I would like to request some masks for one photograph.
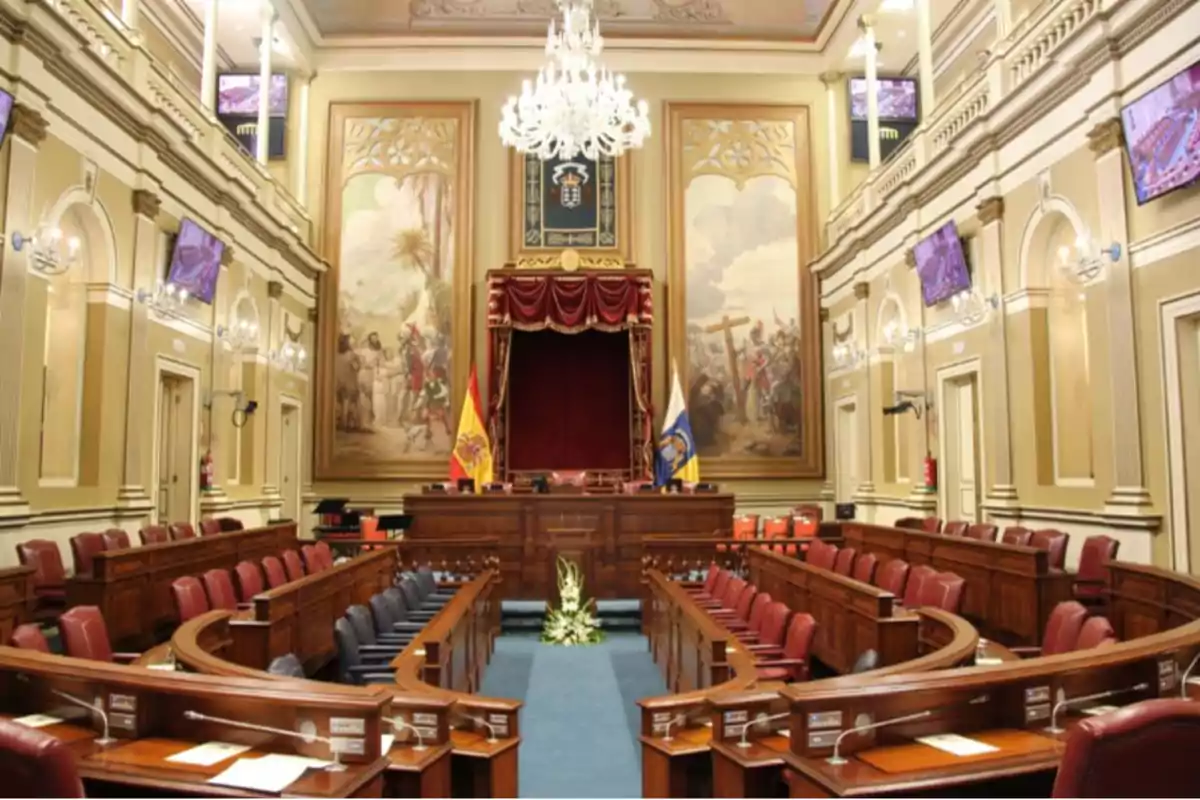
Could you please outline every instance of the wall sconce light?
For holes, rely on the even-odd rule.
[[[30,250],[27,256],[33,269],[45,275],[57,275],[68,271],[77,261],[81,243],[77,237],[66,237],[60,228],[41,226],[32,236],[26,237],[18,231],[12,234],[11,240],[14,251],[21,252],[28,246]]]
[[[978,290],[970,289],[961,292],[951,298],[952,306],[955,312],[957,322],[964,327],[971,327],[986,321],[992,312],[1000,307],[1000,298],[994,294],[985,298]]]
[[[154,290],[138,289],[137,300],[147,306],[147,308],[158,316],[164,318],[180,318],[184,308],[190,296],[188,290],[170,283],[159,281]]]
[[[865,359],[866,353],[852,344],[843,342],[835,344],[832,349],[832,356],[836,365],[840,368],[854,368]]]
[[[1073,252],[1071,247],[1064,245],[1058,250],[1059,268],[1068,279],[1077,285],[1086,285],[1099,277],[1109,263],[1115,263],[1121,258],[1122,248],[1119,243],[1114,242],[1106,246],[1100,246],[1089,234],[1082,234],[1076,238]]]
[[[279,369],[292,372],[302,372],[306,366],[307,352],[302,346],[289,342],[284,344],[280,350],[274,351],[270,354],[270,362]]]
[[[921,336],[921,331],[917,329],[911,329],[901,325],[897,320],[892,319],[885,324],[882,331],[884,342],[891,347],[899,347],[906,353],[913,352]]]
[[[258,325],[245,320],[241,320],[234,323],[232,327],[218,326],[216,331],[217,337],[224,345],[227,351],[240,352],[251,348],[258,342]]]

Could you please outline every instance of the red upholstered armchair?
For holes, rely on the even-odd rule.
[[[1048,567],[1060,570],[1064,568],[1066,552],[1069,540],[1069,534],[1053,529],[1045,529],[1034,532],[1030,539],[1030,546],[1039,549],[1046,550],[1048,554]]]
[[[172,582],[171,587],[173,597],[180,622],[185,622],[210,610],[209,602],[200,580],[192,576],[183,576]]]
[[[1087,609],[1076,601],[1065,601],[1057,604],[1050,614],[1044,633],[1042,647],[1015,647],[1010,650],[1022,657],[1048,656],[1070,652],[1076,649],[1081,630],[1087,617]]]
[[[16,627],[10,636],[9,643],[12,647],[46,653],[51,652],[47,641],[39,625],[32,623],[26,623]]]
[[[969,538],[975,539],[981,541],[996,542],[998,531],[997,525],[987,523],[975,524],[969,526],[965,535]]]
[[[877,563],[877,559],[875,555],[870,553],[863,553],[857,557],[851,577],[863,583],[871,583],[875,575]]]
[[[749,541],[757,539],[759,518],[758,515],[744,515],[733,519],[733,539],[741,541]],[[718,552],[725,552],[729,549],[724,543],[718,543],[716,548]]]
[[[807,555],[807,563],[820,568],[830,570],[834,568],[839,551],[836,545],[832,545],[826,542],[815,540],[810,546]]]
[[[938,572],[928,565],[918,565],[910,570],[907,582],[902,599],[902,603],[905,607],[914,608],[920,606],[925,596],[925,583],[936,579]]]
[[[1109,646],[1118,643],[1118,638],[1109,620],[1102,616],[1096,616],[1088,619],[1084,624],[1079,634],[1075,650],[1086,650]]]
[[[326,568],[324,563],[320,555],[314,545],[309,544],[301,545],[301,553],[307,573],[314,574],[321,571]]]
[[[942,531],[942,521],[940,518],[932,517],[922,519],[922,530],[927,533],[936,534]]]
[[[18,544],[16,548],[20,564],[34,568],[33,586],[36,603],[35,616],[39,619],[48,619],[56,617],[65,606],[66,600],[65,587],[66,576],[59,549],[55,542],[43,539],[35,539]]]
[[[738,594],[734,608],[731,610],[722,608],[708,612],[714,619],[732,630],[738,627],[745,628],[748,624],[752,605],[758,593],[757,587],[746,582]]]
[[[1032,535],[1032,531],[1027,528],[1019,526],[1012,526],[1005,529],[1001,538],[1001,543],[1012,545],[1029,546]]]
[[[221,529],[220,522],[214,518],[201,519],[200,526],[200,530],[201,536],[209,536],[221,533]]]
[[[839,550],[836,557],[833,568],[834,572],[841,575],[849,576],[853,570],[853,568],[857,554],[856,548],[846,547]]]
[[[105,542],[102,534],[93,532],[84,532],[71,537],[70,542],[76,575],[88,575],[92,573],[94,555],[105,550]]]
[[[169,525],[170,538],[174,541],[178,541],[196,538],[196,532],[194,526],[189,522],[176,522]]]
[[[244,530],[244,524],[238,519],[230,517],[222,517],[217,520],[221,532],[234,532]]]
[[[210,607],[214,609],[234,610],[238,609],[238,602],[229,573],[223,569],[211,569],[203,574],[202,579],[207,595]],[[242,562],[256,570],[258,569],[248,562]]]
[[[816,623],[813,617],[806,613],[796,613],[787,628],[784,644],[779,650],[765,649],[755,651],[757,676],[761,680],[806,681],[810,675],[807,659],[815,633]]]
[[[924,530],[924,519],[916,517],[904,517],[896,520],[894,524],[896,528],[908,530]]]
[[[771,596],[765,592],[758,592],[752,603],[747,625],[744,629],[731,628],[737,638],[744,643],[755,643],[759,641],[767,616],[767,612],[773,604]]]
[[[1106,535],[1089,536],[1083,543],[1078,569],[1073,585],[1073,592],[1076,600],[1088,605],[1099,605],[1106,601],[1105,593],[1108,583],[1107,565],[1117,554],[1120,542]]]
[[[106,625],[99,608],[92,606],[75,606],[62,614],[59,619],[59,627],[65,653],[72,657],[107,662],[130,662],[138,657],[139,653],[113,653]]]
[[[249,561],[242,561],[235,566],[234,572],[242,602],[249,603],[254,596],[264,591],[264,585],[262,573],[258,565]]]
[[[138,532],[143,545],[147,545],[164,543],[170,541],[170,535],[166,526],[158,525],[151,525],[143,528]]]
[[[752,652],[777,650],[783,645],[787,624],[791,614],[790,610],[783,602],[773,602],[766,608],[757,643],[750,643],[746,644],[747,649]]]
[[[335,560],[330,545],[326,542],[322,541],[318,541],[314,546],[321,559],[327,568],[334,566]]]
[[[586,489],[588,476],[586,470],[563,470],[552,472],[550,478],[551,487],[561,492],[581,493]]]
[[[305,570],[300,555],[294,550],[288,550],[283,553],[282,559],[288,581],[292,581],[299,580],[305,576]]]
[[[923,590],[922,606],[933,606],[945,611],[957,614],[960,608],[966,581],[960,576],[951,572],[945,572],[936,575],[934,579],[926,581]]]
[[[125,530],[118,528],[110,528],[103,533],[103,538],[105,542],[105,551],[128,549],[132,546],[129,535]]]
[[[789,536],[790,520],[786,517],[772,517],[763,521],[763,539],[768,540],[787,540]],[[775,552],[793,556],[797,553],[795,543],[785,545],[781,543],[772,545],[771,549]]]
[[[3,794],[8,797],[78,798],[85,796],[76,766],[76,757],[60,739],[43,731],[5,720],[0,720],[0,773],[3,777]]]
[[[943,535],[950,536],[965,536],[969,526],[968,522],[958,521],[945,523],[942,530]]]
[[[698,600],[698,604],[710,613],[722,609],[732,611],[736,606],[742,592],[747,585],[745,580],[734,576],[727,582],[723,591],[718,599]]]
[[[691,592],[692,596],[700,603],[719,600],[723,597],[728,584],[734,576],[731,572],[713,565],[717,570],[716,577],[712,579],[712,566],[702,589]]]
[[[278,557],[274,556],[266,556],[261,561],[263,572],[266,578],[267,585],[270,590],[282,586],[288,582],[286,571]]]
[[[910,568],[908,563],[902,559],[892,558],[877,570],[875,583],[879,588],[889,592],[898,598],[902,598],[906,589]]]
[[[1150,699],[1111,713],[1084,719],[1071,730],[1053,788],[1053,797],[1089,798],[1134,797],[1195,797],[1200,790],[1200,781],[1195,766],[1196,754],[1200,749],[1200,703],[1179,699]]]

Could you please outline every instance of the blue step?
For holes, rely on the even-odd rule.
[[[540,631],[543,627],[548,608],[546,601],[505,600],[501,606],[501,632],[521,632]],[[611,631],[641,631],[641,608],[639,600],[601,600],[596,602],[596,615],[602,630]]]

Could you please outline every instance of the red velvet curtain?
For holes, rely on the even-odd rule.
[[[616,331],[637,324],[651,324],[651,289],[648,277],[605,274],[561,274],[552,276],[542,275],[515,275],[492,279],[489,295],[489,325],[510,326],[517,330],[540,330],[546,328],[564,333],[572,333],[590,329]]]
[[[539,332],[515,331],[512,336],[509,372],[508,425],[509,432],[508,469],[518,471],[538,471],[586,469],[628,470],[630,466],[630,400],[629,333],[590,330],[568,335],[547,330]]]

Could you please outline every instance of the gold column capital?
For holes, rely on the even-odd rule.
[[[844,73],[830,70],[832,71],[826,71],[820,74],[819,78],[825,86],[831,88],[836,84],[842,81],[844,77]]]
[[[228,267],[232,266],[235,259],[234,249],[231,245],[226,244],[222,253],[221,260],[221,266]]]
[[[267,285],[267,293],[269,298],[273,300],[278,300],[282,297],[283,291],[283,284],[279,281],[270,281]]]
[[[865,300],[869,298],[870,294],[870,285],[866,282],[860,282],[853,285],[854,296],[858,300]]]
[[[994,222],[999,222],[1002,218],[1004,210],[1004,202],[1002,197],[997,196],[988,198],[979,203],[976,208],[977,214],[981,224],[985,226]]]
[[[37,149],[48,135],[48,122],[40,112],[26,105],[18,103],[12,109],[9,124],[9,128],[13,135]]]
[[[142,216],[152,221],[156,220],[161,210],[161,200],[158,195],[148,190],[138,189],[133,192],[132,197],[132,207],[135,215]]]
[[[825,323],[829,321],[830,315],[829,309],[826,307],[821,307],[819,310],[819,320],[821,323]]]
[[[905,260],[906,266],[910,269],[915,269],[916,263],[915,249],[910,248],[905,251]]]
[[[1124,142],[1121,122],[1119,118],[1114,117],[1101,122],[1088,133],[1089,148],[1097,158],[1115,149],[1122,147]]]

